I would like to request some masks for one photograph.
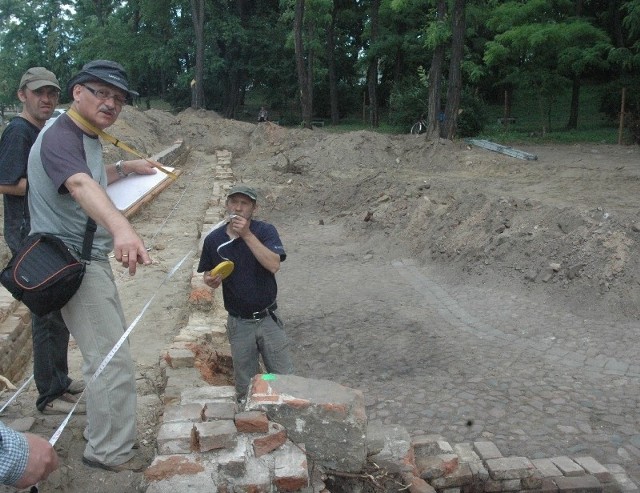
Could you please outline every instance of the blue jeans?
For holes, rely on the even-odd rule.
[[[251,379],[259,372],[259,357],[261,356],[267,372],[278,374],[292,374],[294,370],[288,347],[289,342],[284,329],[284,324],[274,311],[275,320],[270,316],[257,320],[250,320],[229,316],[227,320],[227,330],[232,354],[234,375],[237,399],[241,400],[246,396]]]
[[[71,379],[68,376],[68,366],[67,359],[70,334],[62,318],[60,311],[56,311],[43,316],[31,314],[32,326],[33,356],[33,368],[34,378],[39,395],[36,402],[36,407],[42,411],[47,404],[65,393],[71,383]]]

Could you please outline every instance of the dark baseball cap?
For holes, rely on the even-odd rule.
[[[54,73],[43,67],[31,67],[23,75],[20,82],[19,89],[21,89],[26,86],[29,89],[34,91],[45,86],[51,86],[60,90],[60,85]]]
[[[257,201],[257,192],[252,188],[246,185],[235,185],[228,191],[227,197],[237,194],[242,194],[248,197],[253,201]]]
[[[81,84],[86,82],[95,81],[103,82],[118,88],[124,91],[130,96],[139,96],[137,92],[130,89],[127,75],[123,67],[119,63],[107,60],[95,60],[85,64],[79,72],[71,79],[67,85],[67,93],[72,98],[73,87],[77,84]]]

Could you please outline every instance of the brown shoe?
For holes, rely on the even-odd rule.
[[[118,465],[109,465],[91,460],[83,456],[82,461],[84,464],[90,467],[97,468],[116,473],[125,471],[138,472],[142,472],[147,468],[146,464],[139,455],[136,455],[126,462]]]
[[[85,389],[85,383],[83,379],[75,379],[77,380],[72,380],[68,388],[67,387],[67,392],[73,395],[79,394],[83,392]]]
[[[53,415],[68,414],[73,408],[76,403],[77,405],[74,411],[74,414],[86,414],[86,407],[84,402],[78,402],[77,404],[77,398],[67,392],[56,399],[46,404],[44,409],[40,412],[47,415]]]

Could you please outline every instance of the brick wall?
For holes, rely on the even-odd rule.
[[[0,374],[10,380],[14,385],[26,375],[31,370],[30,363],[32,352],[30,312],[23,304],[14,299],[4,287],[0,286]]]

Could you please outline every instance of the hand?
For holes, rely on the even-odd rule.
[[[41,437],[30,433],[24,433],[29,445],[29,454],[26,468],[24,473],[15,485],[18,488],[22,489],[33,485],[47,478],[58,466],[58,457],[55,450],[48,441]]]
[[[244,238],[250,231],[249,224],[250,226],[250,220],[247,219],[240,215],[237,214],[232,216],[229,223],[229,227],[232,232],[236,235]]]
[[[151,265],[151,259],[142,240],[129,225],[128,230],[121,230],[114,238],[114,249],[116,261],[121,262],[124,267],[128,267],[130,276],[135,275],[137,264],[146,265]]]
[[[222,277],[220,276],[221,275],[211,276],[210,271],[205,271],[203,275],[203,279],[206,285],[213,288],[213,289],[217,289],[220,285],[222,281]]]
[[[141,175],[149,175],[154,174],[158,172],[156,166],[161,166],[161,164],[151,160],[140,159],[136,159],[138,160],[123,161],[122,165],[123,171],[128,174],[131,173],[135,173]]]

